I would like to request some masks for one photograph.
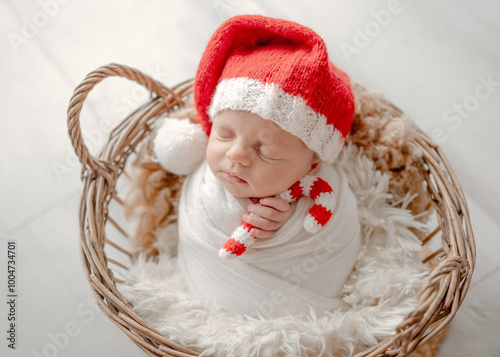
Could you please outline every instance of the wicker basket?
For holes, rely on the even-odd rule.
[[[197,352],[173,342],[153,329],[135,313],[131,304],[126,301],[117,288],[116,268],[125,269],[131,262],[132,255],[125,246],[127,235],[122,223],[123,217],[110,217],[116,212],[120,213],[120,209],[111,209],[112,205],[123,206],[123,200],[119,197],[118,181],[127,176],[126,161],[134,156],[138,146],[150,133],[155,121],[161,114],[181,107],[191,92],[192,81],[184,82],[170,89],[134,69],[121,65],[111,64],[92,71],[75,90],[68,109],[68,130],[77,155],[83,165],[82,172],[83,190],[80,208],[80,238],[83,269],[101,310],[149,356],[198,356]],[[432,356],[436,348],[430,348],[428,341],[437,340],[433,345],[438,345],[450,320],[454,317],[463,301],[470,284],[475,262],[475,246],[465,198],[458,181],[441,149],[418,128],[413,144],[422,150],[424,163],[423,168],[427,183],[428,193],[436,212],[437,226],[429,236],[422,239],[424,247],[438,246],[438,249],[428,249],[429,254],[421,259],[434,265],[419,297],[417,308],[398,326],[396,334],[355,356],[405,356],[411,353],[421,355]],[[92,156],[84,143],[80,126],[80,112],[88,94],[102,79],[113,76],[121,76],[141,84],[151,92],[152,97],[126,118],[111,132],[107,141],[98,155]],[[110,229],[114,230],[116,234],[109,233]],[[434,350],[427,354],[426,349]]]

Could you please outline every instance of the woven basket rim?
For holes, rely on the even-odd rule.
[[[171,341],[152,328],[138,316],[116,287],[118,280],[114,276],[110,263],[127,268],[106,256],[104,249],[106,244],[111,244],[129,256],[129,252],[108,240],[104,228],[107,223],[119,226],[109,215],[108,206],[111,200],[124,203],[117,195],[115,187],[116,181],[123,172],[128,158],[147,135],[156,119],[162,114],[184,105],[186,98],[191,95],[192,79],[169,88],[131,67],[113,63],[91,71],[75,90],[68,108],[68,131],[76,153],[82,164],[82,174],[83,188],[80,209],[80,247],[82,267],[100,309],[149,356],[197,356],[198,352]],[[422,242],[425,246],[440,230],[442,246],[425,259],[439,258],[437,266],[431,271],[419,296],[417,306],[400,324],[394,336],[389,337],[355,356],[406,355],[443,330],[455,315],[463,301],[470,285],[475,263],[475,244],[466,201],[458,180],[441,148],[416,125],[411,144],[420,149],[426,170],[425,175],[432,205],[436,212],[439,226]],[[154,96],[123,120],[110,134],[108,140],[98,155],[92,156],[83,140],[80,125],[80,112],[89,92],[104,79],[111,76],[125,77],[146,87]],[[387,101],[396,112],[403,113],[397,106]]]

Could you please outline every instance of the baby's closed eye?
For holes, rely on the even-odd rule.
[[[215,132],[216,137],[219,139],[225,140],[234,138],[235,134],[234,133],[231,129],[223,127],[218,127],[220,128],[216,128],[214,132]]]
[[[259,155],[265,159],[272,160],[281,160],[283,159],[277,151],[273,148],[267,145],[260,145],[257,149]]]

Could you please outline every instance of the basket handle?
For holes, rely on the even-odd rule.
[[[68,131],[72,144],[79,159],[82,164],[82,177],[89,168],[96,177],[98,172],[102,173],[105,178],[110,179],[116,175],[117,167],[111,162],[97,158],[91,155],[83,140],[80,123],[80,114],[84,101],[89,93],[99,82],[108,77],[116,76],[123,77],[136,82],[144,86],[151,92],[155,93],[164,100],[165,105],[173,99],[182,102],[178,94],[164,86],[150,77],[133,68],[114,63],[103,66],[89,73],[83,81],[76,88],[70,101],[67,113],[67,119]]]

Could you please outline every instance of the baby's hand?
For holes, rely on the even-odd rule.
[[[249,233],[256,238],[271,238],[275,233],[293,214],[292,206],[284,199],[273,197],[267,197],[259,200],[259,202],[248,206],[249,213],[243,215],[243,221],[253,226]]]

